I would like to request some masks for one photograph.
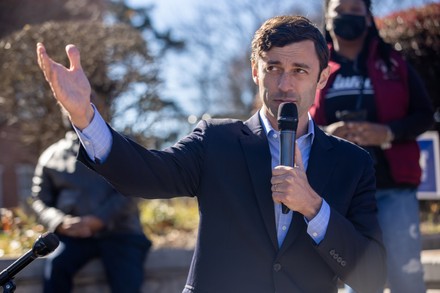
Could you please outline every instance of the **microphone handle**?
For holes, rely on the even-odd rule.
[[[294,167],[295,144],[296,136],[296,131],[292,130],[281,130],[280,133],[280,165]],[[289,208],[283,204],[282,205],[282,212],[283,214],[287,214],[289,212]]]

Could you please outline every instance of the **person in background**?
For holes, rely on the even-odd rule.
[[[419,165],[419,148],[415,138],[433,125],[433,110],[426,90],[420,77],[409,64],[380,37],[373,18],[370,0],[325,0],[325,31],[330,50],[330,62],[331,74],[325,87],[318,89],[315,102],[311,110],[311,114],[317,124],[321,126],[329,133],[345,139],[365,148],[373,159],[376,172],[377,188],[376,196],[378,207],[378,216],[387,253],[388,279],[391,293],[424,293],[423,268],[420,260],[421,242],[419,227],[419,207],[416,192],[421,179],[421,169]]]
[[[108,126],[89,99],[91,87],[81,67],[79,52],[75,45],[67,45],[66,50],[72,66],[68,69],[49,58],[42,43],[37,44],[38,62],[57,99],[67,112],[82,142],[79,158],[82,162],[102,175],[124,195],[152,198],[170,198],[180,196],[195,196],[198,200],[200,215],[198,237],[186,284],[182,293],[208,292],[213,293],[256,293],[279,292],[302,293],[337,293],[338,277],[364,293],[373,293],[383,286],[385,279],[385,252],[382,244],[380,227],[377,221],[374,195],[375,183],[373,164],[367,152],[355,145],[326,134],[315,125],[308,112],[314,101],[316,89],[324,86],[328,76],[328,49],[323,35],[307,18],[299,16],[277,16],[266,21],[256,32],[252,41],[251,72],[263,105],[249,120],[218,119],[202,120],[192,133],[163,151],[147,149],[118,133]],[[285,102],[295,103],[298,109],[298,138],[295,151],[295,166],[279,166],[280,145],[277,115],[280,104]],[[282,202],[290,209],[286,214],[281,211]]]
[[[39,159],[33,180],[31,207],[36,214],[38,221],[44,225],[49,231],[56,233],[60,240],[60,246],[47,258],[44,275],[44,293],[72,292],[74,276],[81,268],[94,258],[100,258],[105,269],[106,276],[112,292],[141,292],[144,276],[144,262],[151,244],[143,232],[139,217],[136,199],[125,197],[119,193],[100,176],[76,160],[80,144],[75,132],[71,130],[66,133],[65,137],[52,145],[43,152]]]

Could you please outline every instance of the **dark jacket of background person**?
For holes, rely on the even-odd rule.
[[[94,258],[98,258],[102,261],[110,288],[114,292],[140,292],[143,285],[144,275],[144,263],[151,244],[144,234],[140,221],[136,199],[123,196],[101,177],[76,160],[79,147],[79,141],[74,131],[66,132],[66,137],[51,146],[40,156],[33,181],[33,199],[31,206],[39,221],[47,227],[49,231],[54,231],[60,239],[60,246],[48,258],[45,263],[44,284],[43,292],[47,293],[66,292],[72,292],[74,285],[73,281],[76,274],[82,267]]]
[[[79,142],[75,133],[71,131],[66,134],[65,138],[50,146],[40,157],[33,180],[33,199],[32,208],[38,216],[38,220],[52,232],[62,223],[64,216],[80,216],[93,215],[99,218],[106,224],[104,229],[98,234],[119,233],[144,233],[139,218],[139,214],[136,199],[123,196],[102,178],[77,161],[76,156],[79,149]]]

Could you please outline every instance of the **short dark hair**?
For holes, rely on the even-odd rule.
[[[267,52],[273,47],[280,47],[307,40],[313,41],[319,61],[320,68],[320,72],[328,66],[329,56],[329,52],[327,44],[320,30],[308,19],[302,16],[277,16],[271,18],[264,22],[260,28],[255,33],[252,42],[252,47],[251,60],[256,61],[258,57],[261,57],[262,52]]]

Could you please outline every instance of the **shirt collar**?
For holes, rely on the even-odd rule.
[[[263,114],[261,110],[260,109],[259,114],[262,123],[267,137],[271,132],[275,132],[278,133],[271,125],[269,121],[265,115]],[[311,139],[310,142],[313,143],[314,137],[315,136],[314,129],[314,123],[312,118],[311,117],[310,113],[306,113],[308,114],[308,128],[307,133],[302,137],[306,137],[310,135]]]

